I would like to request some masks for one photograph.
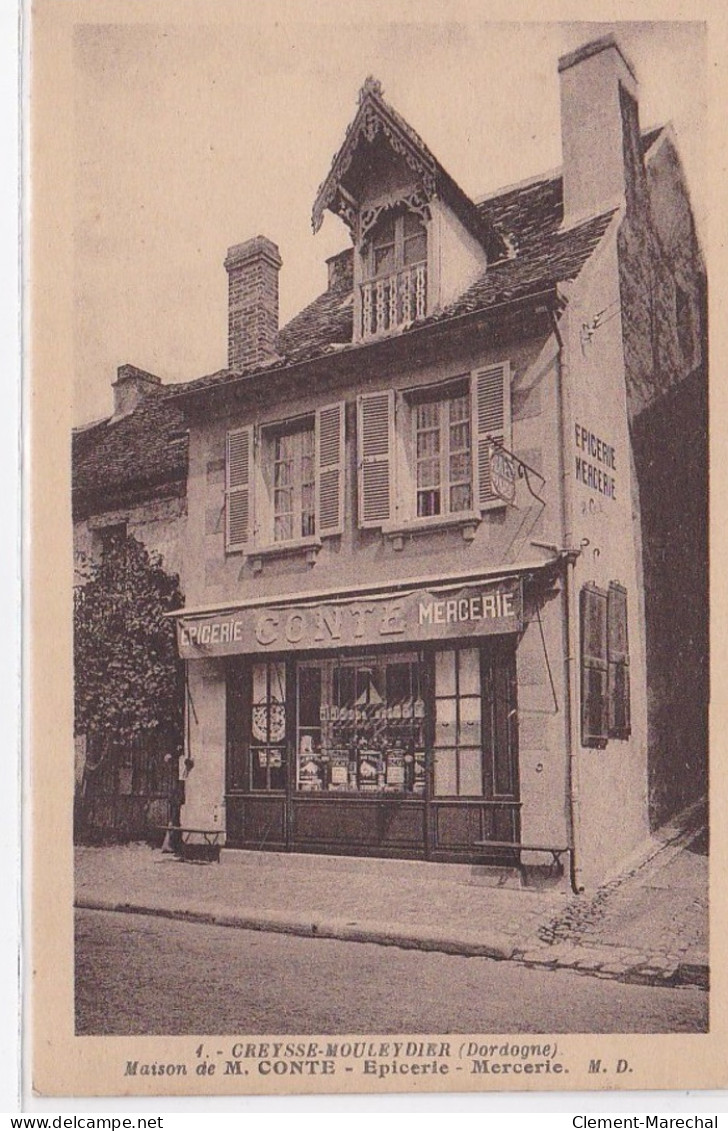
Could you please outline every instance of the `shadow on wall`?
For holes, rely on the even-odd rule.
[[[708,455],[708,393],[706,369],[700,368],[679,384],[672,393],[643,412],[632,425],[643,529],[645,609],[648,676],[648,737],[650,820],[653,829],[706,792],[708,777],[709,632]]]

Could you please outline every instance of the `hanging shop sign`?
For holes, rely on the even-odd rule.
[[[181,617],[177,622],[178,644],[181,657],[187,659],[235,654],[370,646],[400,641],[417,642],[447,638],[492,635],[520,631],[523,624],[523,599],[521,578],[509,578],[445,591],[421,590],[383,599],[358,600],[293,606],[245,608],[221,614]]]
[[[516,479],[517,475],[515,463],[512,457],[500,448],[492,444],[490,451],[490,477],[492,490],[500,499],[510,505],[514,502],[516,491]]]

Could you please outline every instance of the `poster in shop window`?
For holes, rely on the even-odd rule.
[[[150,4],[141,19],[126,3],[41,0],[30,17],[31,477],[30,645],[33,941],[27,1109],[61,1096],[142,1097],[152,1106],[170,1096],[427,1093],[699,1091],[726,1086],[725,982],[720,947],[723,894],[708,886],[725,853],[725,832],[708,821],[709,608],[708,576],[707,303],[709,124],[726,55],[722,11],[708,2],[691,14],[632,7],[623,22],[575,23],[566,9],[507,24],[470,6],[330,11],[324,6]],[[718,741],[711,750],[711,788],[717,797],[726,762]],[[713,701],[721,703],[721,671],[712,671]]]

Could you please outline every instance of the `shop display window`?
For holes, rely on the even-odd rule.
[[[333,792],[425,794],[425,707],[422,660],[416,653],[400,655],[301,662],[298,667],[297,744],[297,789],[306,792]]]
[[[284,662],[252,664],[251,740],[250,747],[251,785],[252,790],[282,790],[286,788],[286,671]]]
[[[435,693],[434,792],[436,796],[483,796],[484,792],[481,713],[481,685],[480,650],[476,648],[440,650],[435,654]]]

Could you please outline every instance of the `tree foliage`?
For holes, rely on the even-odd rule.
[[[182,736],[183,702],[181,675],[173,621],[163,615],[182,606],[183,600],[178,577],[165,573],[158,555],[153,555],[132,535],[116,537],[108,544],[100,562],[88,565],[86,583],[77,587],[74,596],[74,642],[76,730],[115,744],[128,743],[158,728]]]

